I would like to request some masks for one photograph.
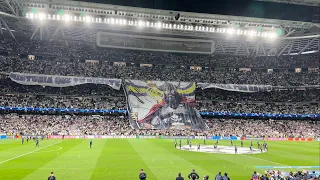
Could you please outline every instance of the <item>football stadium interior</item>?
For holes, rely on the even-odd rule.
[[[0,180],[90,180],[114,179],[123,180],[169,180],[198,179],[231,180],[319,180],[320,166],[320,0],[258,0],[226,1],[164,0],[105,1],[33,0],[0,0]]]

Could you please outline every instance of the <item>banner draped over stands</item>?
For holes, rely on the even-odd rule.
[[[175,82],[153,81],[125,80],[126,92],[128,104],[128,108],[131,118],[131,125],[135,128],[167,129],[171,128],[188,129],[206,129],[207,127],[200,115],[198,111],[194,108],[196,84],[192,82]]]
[[[112,79],[102,78],[86,77],[64,76],[51,75],[35,74],[30,74],[11,72],[9,76],[11,80],[17,83],[25,85],[38,85],[42,86],[61,87],[75,86],[78,85],[91,83],[94,84],[101,84],[108,85],[113,88],[117,90],[119,90],[121,86],[121,79]]]
[[[221,89],[230,91],[247,92],[253,92],[266,91],[270,91],[272,90],[272,86],[270,85],[253,85],[235,84],[223,84],[205,83],[197,83],[197,86],[203,88],[201,89],[214,88]]]

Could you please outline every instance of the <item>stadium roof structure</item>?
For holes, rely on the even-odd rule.
[[[292,4],[300,5],[313,6],[320,6],[320,1],[318,0],[255,0],[258,1],[272,2],[277,3]]]
[[[10,0],[0,0],[0,29],[7,29],[14,38],[14,34],[10,31],[26,28],[34,30],[30,39],[34,39],[38,33],[41,40],[46,37],[51,40],[57,38],[79,40],[95,43],[97,35],[99,31],[106,31],[132,33],[148,33],[154,36],[164,35],[203,39],[214,39],[214,52],[223,54],[232,53],[239,55],[281,55],[300,54],[306,52],[319,52],[320,24],[309,22],[293,21],[247,17],[221,15],[163,10],[123,6],[75,1],[59,0]],[[271,44],[266,41],[247,41],[247,37],[240,36],[226,37],[227,31],[232,29],[232,34],[236,34],[236,31],[249,35],[252,29],[260,30],[261,34],[271,32],[277,32],[279,36],[276,43]],[[26,17],[36,14],[39,19],[46,17],[51,20],[56,17],[63,22],[73,17],[77,18],[70,27],[65,23],[54,21],[47,23],[41,23],[41,21],[32,21]],[[122,26],[118,29],[115,24],[117,20],[126,22],[128,26]],[[156,24],[160,25],[158,29],[146,26],[150,22],[156,27]],[[87,23],[89,19],[89,28],[84,28],[78,24]],[[107,19],[112,21],[109,25]],[[30,23],[21,23],[26,21]],[[64,20],[62,16],[66,16]],[[78,21],[82,19],[81,23]]]

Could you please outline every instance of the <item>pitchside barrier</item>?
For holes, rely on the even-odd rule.
[[[262,140],[277,141],[313,141],[313,138],[263,138],[247,137],[243,137],[240,139],[245,140]]]

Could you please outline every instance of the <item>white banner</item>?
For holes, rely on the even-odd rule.
[[[42,86],[59,87],[63,87],[74,86],[78,85],[91,83],[94,84],[101,84],[108,85],[113,88],[117,90],[119,90],[121,86],[121,79],[113,79],[101,78],[87,77],[65,76],[50,75],[36,74],[30,74],[11,72],[9,76],[11,80],[17,83],[25,85],[38,85]]]
[[[197,86],[203,88],[201,89],[214,88],[221,89],[230,91],[247,92],[255,92],[264,91],[268,91],[268,92],[272,90],[272,86],[270,85],[251,85],[245,84],[247,85],[239,84],[223,84],[205,83],[197,83]]]

